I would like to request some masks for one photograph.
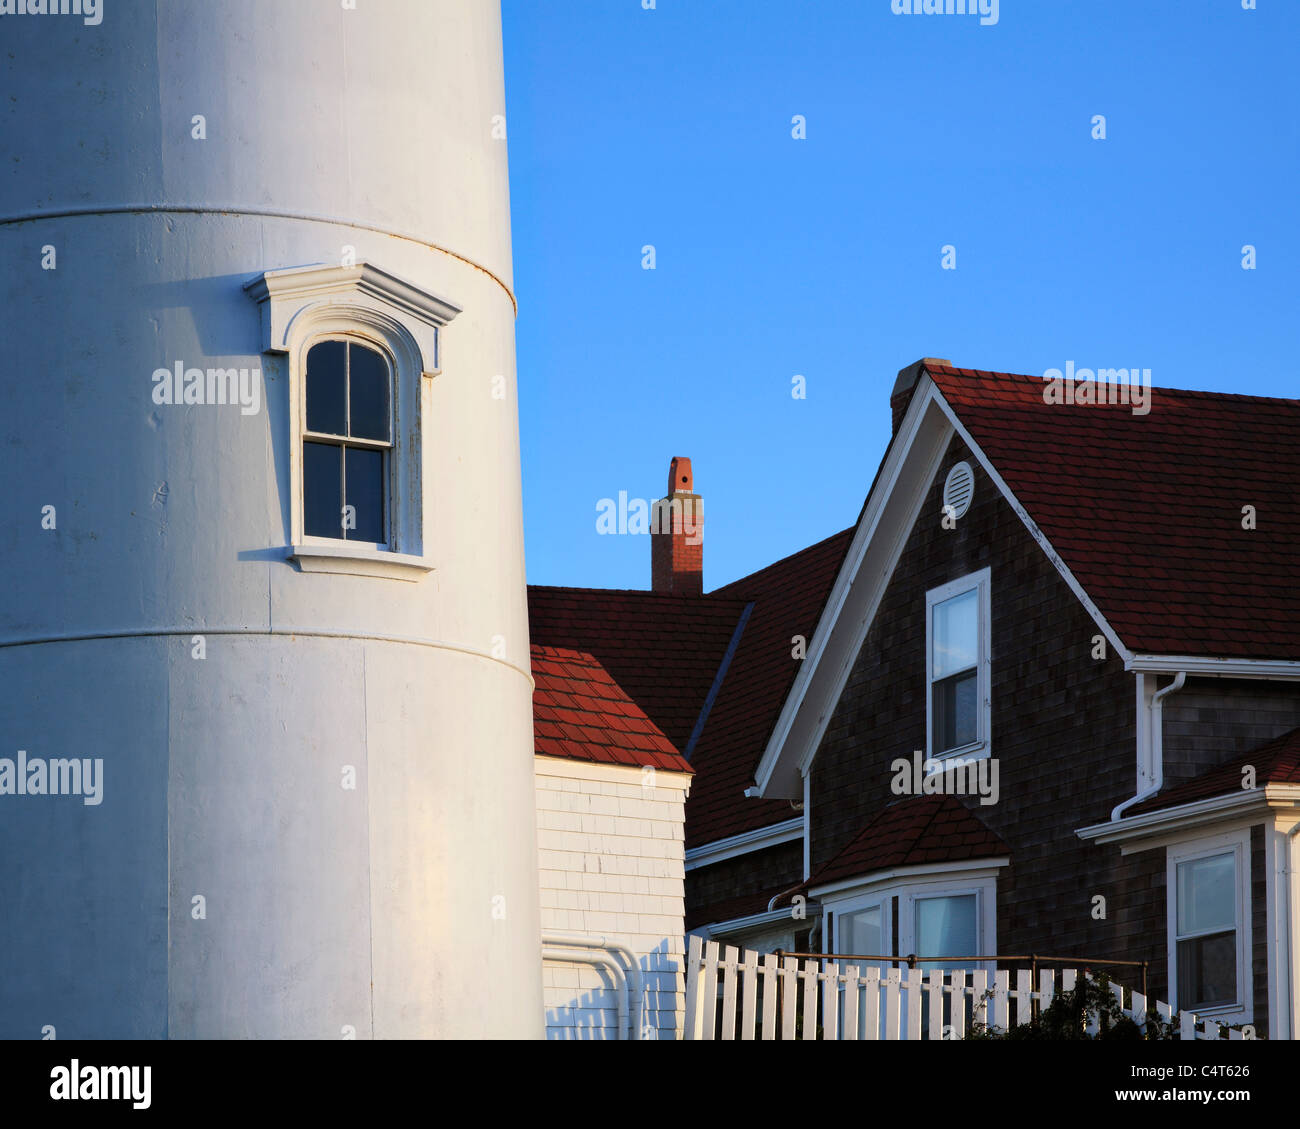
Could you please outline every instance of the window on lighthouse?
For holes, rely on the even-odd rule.
[[[381,546],[388,542],[389,461],[392,448],[391,368],[386,357],[378,351],[351,340],[325,340],[314,345],[307,353],[302,465],[304,531],[307,536],[339,539]]]

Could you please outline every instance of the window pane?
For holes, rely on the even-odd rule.
[[[837,951],[846,954],[879,955],[884,954],[881,924],[881,907],[877,905],[866,909],[838,914],[836,918],[838,934],[836,942]]]
[[[977,740],[978,673],[973,670],[935,683],[932,690],[932,703],[934,714],[934,753],[939,753],[973,743]]]
[[[917,955],[960,956],[984,955],[978,952],[977,921],[977,894],[919,899],[915,903],[915,942]],[[948,969],[968,967],[970,962],[955,961],[925,962],[923,967]]]
[[[390,441],[389,404],[389,374],[386,359],[377,352],[355,344],[350,344],[350,436],[385,441]]]
[[[1231,1004],[1237,1002],[1236,981],[1236,942],[1235,931],[1179,941],[1177,953],[1178,973],[1178,1005],[1180,1009],[1194,1010],[1222,1004]]]
[[[307,536],[339,538],[343,536],[341,517],[341,462],[342,448],[326,444],[303,442],[303,481],[304,531]]]
[[[384,455],[379,451],[349,447],[346,453],[346,504],[354,509],[355,529],[348,529],[347,539],[380,543],[386,542],[385,530],[383,469]]]
[[[1229,853],[1179,863],[1177,867],[1177,931],[1179,936],[1235,928],[1235,854]]]
[[[306,389],[307,430],[328,434],[346,435],[345,362],[347,345],[343,342],[327,341],[314,346],[308,351]]]
[[[978,589],[973,589],[956,597],[935,605],[932,610],[933,650],[932,659],[932,678],[939,679],[975,666],[978,658]]]

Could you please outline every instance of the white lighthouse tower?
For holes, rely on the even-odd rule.
[[[0,14],[0,288],[0,1037],[533,1037],[542,1027],[529,664],[522,529],[500,13],[496,0],[55,0],[38,13]]]

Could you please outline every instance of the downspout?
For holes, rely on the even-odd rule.
[[[616,954],[626,959],[628,967],[624,969],[616,960],[615,964],[625,980],[632,1002],[630,1020],[635,1025],[630,1028],[628,1038],[643,1039],[642,1022],[643,990],[639,964],[636,955],[628,945],[616,938],[587,936],[580,934],[556,932],[544,932],[541,939],[544,946],[559,946],[568,948],[599,951],[609,954]],[[620,996],[620,1011],[624,1018],[628,1018],[623,1001]]]
[[[608,968],[615,983],[618,1039],[629,1038],[628,1027],[627,984],[621,964],[611,953],[597,949],[565,949],[543,945],[542,951],[543,961],[579,963]]]
[[[1153,784],[1114,808],[1111,814],[1111,821],[1118,821],[1126,809],[1158,793],[1163,786],[1163,735],[1162,712],[1164,699],[1182,689],[1187,677],[1187,671],[1180,671],[1169,685],[1153,694],[1149,705],[1150,715],[1150,756]]]

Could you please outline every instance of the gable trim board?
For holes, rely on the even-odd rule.
[[[835,706],[852,671],[853,664],[916,521],[923,500],[947,450],[953,430],[943,413],[928,411],[938,391],[913,401],[887,453],[875,484],[866,501],[854,537],[812,638],[810,651],[788,695],[755,773],[756,793],[763,798],[803,799],[803,782]],[[817,716],[811,721],[802,706],[827,677],[835,681],[816,696]],[[856,645],[844,646],[845,621],[850,609],[854,613]],[[825,663],[835,662],[834,673],[819,678]],[[865,568],[870,582],[864,586],[857,581]]]
[[[685,863],[688,871],[769,847],[797,840],[804,836],[804,819],[800,817],[742,833],[686,850]]]

